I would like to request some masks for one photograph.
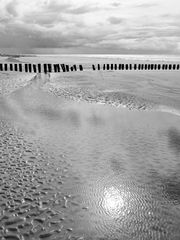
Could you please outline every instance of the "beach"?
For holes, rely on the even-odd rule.
[[[0,207],[0,238],[5,239],[72,239],[83,240],[148,239],[179,239],[180,235],[180,167],[179,163],[180,151],[180,105],[179,96],[180,90],[179,71],[104,71],[94,72],[89,70],[92,63],[120,62],[119,58],[91,58],[40,56],[42,57],[22,57],[17,60],[21,62],[56,62],[85,64],[87,71],[79,72],[40,74],[15,73],[5,72],[0,73],[0,160],[1,164]],[[123,63],[131,59],[121,59]],[[143,59],[135,59],[137,63]],[[8,60],[2,57],[3,62]]]

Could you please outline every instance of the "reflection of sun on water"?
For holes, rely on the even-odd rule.
[[[102,205],[107,214],[113,216],[111,217],[115,217],[118,216],[121,211],[121,210],[125,203],[122,197],[122,195],[120,191],[116,188],[114,187],[110,187],[112,188],[106,188],[104,192],[104,196],[102,201]]]

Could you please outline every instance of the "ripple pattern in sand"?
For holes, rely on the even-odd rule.
[[[72,229],[65,215],[68,201],[68,196],[63,195],[61,191],[64,179],[62,173],[64,172],[63,166],[60,170],[56,165],[53,164],[53,156],[46,153],[35,144],[32,142],[26,140],[21,133],[16,130],[6,121],[1,120],[0,125],[0,178],[0,239],[4,240],[5,239],[22,240],[29,239],[70,239]],[[63,156],[59,156],[59,161],[63,160]],[[77,239],[75,236],[73,239]]]
[[[59,96],[62,96],[69,99],[77,101],[84,101],[89,103],[93,103],[106,104],[117,107],[125,107],[129,109],[130,110],[148,110],[156,108],[156,103],[154,103],[145,99],[129,94],[121,92],[111,91],[99,91],[90,89],[80,88],[70,88],[72,87],[66,88],[59,87],[61,88],[59,88],[51,84],[48,88],[51,93],[52,91],[55,95]]]

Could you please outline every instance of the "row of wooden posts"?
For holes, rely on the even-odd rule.
[[[8,71],[29,72],[39,73],[43,72],[45,73],[56,72],[61,72],[78,71],[83,71],[83,66],[81,65],[76,65],[56,64],[31,64],[11,63],[0,63],[0,71]],[[180,70],[180,64],[100,64],[94,65],[93,63],[92,68],[92,70],[143,70]]]
[[[97,64],[97,66],[93,65],[92,64],[92,68],[95,72],[95,70],[180,70],[180,64],[102,64],[104,65]]]
[[[80,65],[78,67],[75,65],[72,66],[63,64],[24,64],[18,63],[20,64],[14,63],[16,64],[10,63],[11,64],[4,63],[0,63],[0,71],[10,71],[27,72],[31,72],[38,73],[45,72],[43,73],[54,72],[63,72],[76,71],[78,70],[83,71],[83,67],[84,66]]]

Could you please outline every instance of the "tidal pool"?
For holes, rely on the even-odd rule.
[[[0,116],[1,120],[0,131],[1,174],[0,205],[0,236],[4,239],[121,239],[180,239],[180,162],[180,118],[176,115],[160,112],[131,110],[92,103],[77,102],[69,101],[62,97],[56,97],[38,88],[32,83],[30,86],[23,88],[0,100]]]

